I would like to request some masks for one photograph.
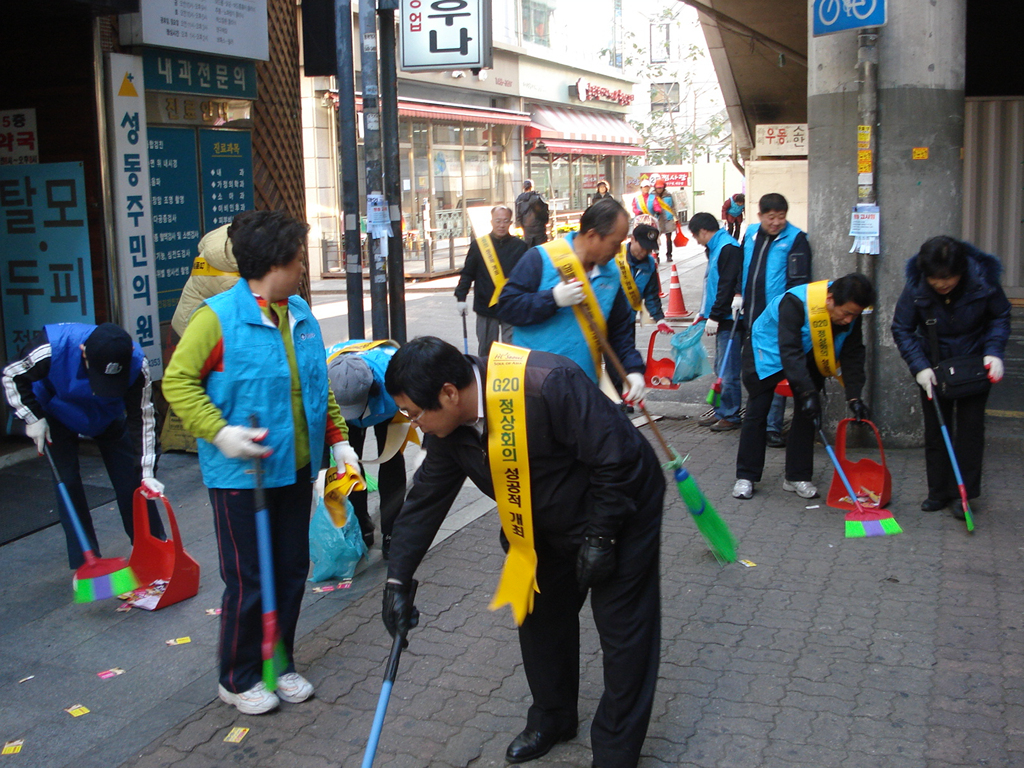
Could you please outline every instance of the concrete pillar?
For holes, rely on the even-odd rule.
[[[874,371],[869,373],[870,404],[888,445],[897,448],[923,444],[923,425],[916,385],[894,345],[889,329],[895,304],[904,286],[905,263],[927,238],[941,234],[961,237],[961,212],[966,0],[920,0],[898,3],[888,0],[888,22],[879,32],[877,152],[873,162],[881,221],[881,254],[875,258],[875,275],[879,298],[874,319]],[[858,32],[850,31],[809,39],[808,111],[809,133],[809,233],[814,255],[814,278],[837,277],[859,268],[857,255],[849,252],[854,239],[848,235],[852,208],[857,202],[857,127],[859,122],[857,68]],[[912,160],[912,150],[927,147],[928,160]],[[833,404],[829,413],[839,416],[839,404]],[[808,12],[808,35],[812,30],[811,7]],[[830,382],[828,391],[838,393],[838,387]]]

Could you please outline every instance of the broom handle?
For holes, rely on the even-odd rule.
[[[44,453],[50,465],[53,475],[56,480],[59,493],[66,509],[69,518],[72,523],[79,545],[87,562],[94,559],[94,555],[67,489],[56,466],[48,445],[44,441]]]
[[[724,368],[728,361],[739,320],[739,310],[733,313],[733,325],[729,337],[724,357],[722,363],[722,367]],[[718,378],[722,379],[721,370],[718,374]]]
[[[598,340],[604,354],[612,364],[621,380],[625,383],[628,375],[615,352],[611,347],[605,335],[601,331],[586,304],[583,302],[578,305],[592,332]],[[643,414],[646,418],[669,461],[676,460],[676,454],[668,445],[653,419],[644,404],[641,402],[637,404]],[[564,274],[559,272],[562,282],[569,282]]]
[[[825,436],[823,429],[819,428],[818,432],[837,473],[848,492],[853,503],[859,513],[866,514],[854,491],[831,446]]]

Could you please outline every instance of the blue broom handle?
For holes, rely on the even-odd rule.
[[[833,449],[825,437],[823,430],[819,429],[819,433],[828,454],[835,468],[845,487],[850,495],[851,500],[856,507],[860,507],[857,497],[848,479],[839,462]]]
[[[277,612],[276,601],[269,512],[266,503],[264,490],[262,484],[262,463],[260,457],[256,457],[254,461],[255,467],[255,477],[254,500],[256,508],[255,522],[256,528],[262,607],[263,613]]]
[[[393,682],[385,680],[382,687],[379,699],[361,768],[371,768],[374,760],[388,705]]]
[[[940,427],[947,450],[954,472],[958,486],[964,485],[958,464],[945,421],[936,397],[934,393],[932,399],[935,407]]]
[[[55,479],[57,483],[58,491],[64,504],[68,516],[72,523],[80,547],[83,553],[93,551],[88,541],[83,527],[65,484],[62,480],[48,446],[44,442],[44,453],[48,460]]]
[[[730,354],[733,341],[738,324],[739,314],[737,311],[733,316],[733,326],[730,332],[724,357],[723,358],[722,363],[723,369],[727,363]],[[718,378],[722,378],[721,371],[717,373]]]

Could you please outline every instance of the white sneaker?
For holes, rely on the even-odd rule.
[[[818,497],[818,489],[809,481],[794,481],[784,480],[782,487],[783,491],[794,492],[800,497],[806,499],[810,499]]]
[[[235,707],[244,714],[255,715],[266,713],[278,707],[280,702],[276,694],[267,690],[262,680],[249,690],[241,693],[232,693],[219,684],[218,689],[219,697],[222,701]]]
[[[313,695],[314,689],[311,683],[298,673],[292,672],[279,676],[277,682],[277,694],[281,700],[291,703],[299,703],[304,701]]]
[[[753,492],[753,485],[752,481],[745,479],[737,479],[732,490],[732,497],[739,499],[748,499],[752,498]]]

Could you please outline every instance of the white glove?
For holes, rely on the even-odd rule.
[[[742,295],[736,294],[733,299],[731,305],[731,311],[734,316],[738,313],[742,311],[743,305],[743,300]]]
[[[624,401],[630,405],[642,402],[646,392],[646,388],[643,374],[635,372],[627,374],[627,381],[624,387],[622,396]]]
[[[657,330],[661,333],[670,335],[674,335],[675,331],[671,326],[666,320],[662,319],[657,322]]]
[[[986,354],[983,359],[985,366],[989,373],[988,379],[993,383],[997,383],[1003,378],[1004,372],[1004,366],[1003,362],[1000,358]]]
[[[710,336],[715,336],[718,332],[719,322],[712,319],[707,319],[705,327],[705,335]]]
[[[30,424],[26,423],[25,431],[27,436],[31,438],[35,443],[39,455],[43,455],[45,443],[52,442],[48,425],[46,418],[42,418]]]
[[[456,307],[457,305],[457,313],[461,316],[466,316],[468,313],[468,307],[467,302],[463,301],[458,301]]]
[[[916,375],[916,381],[926,393],[929,400],[933,399],[933,389],[937,384],[937,380],[933,368],[925,368]]]
[[[164,484],[153,477],[143,477],[141,483],[141,487],[143,491],[143,495],[148,498],[155,499],[162,496],[165,488]]]
[[[272,450],[257,443],[267,436],[268,430],[264,428],[254,428],[228,425],[222,428],[213,439],[213,443],[227,458],[236,459],[246,459],[269,456]]]
[[[359,467],[359,457],[348,441],[342,441],[332,445],[331,450],[336,464],[338,468],[342,468],[346,465],[350,465],[354,470],[358,471]]]
[[[574,306],[584,301],[584,292],[582,284],[578,281],[573,281],[568,283],[560,283],[552,288],[552,294],[557,306],[562,307]]]

